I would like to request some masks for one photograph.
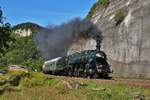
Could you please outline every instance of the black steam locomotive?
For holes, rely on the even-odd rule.
[[[86,50],[79,53],[80,52],[77,52],[73,54],[66,57],[58,57],[56,58],[45,62],[43,66],[43,72],[45,73],[49,73],[55,75],[73,76],[78,77],[98,78],[109,78],[109,74],[113,71],[110,70],[110,66],[107,62],[107,58],[105,53],[104,52],[100,50],[100,40],[96,40],[97,43],[96,50]]]

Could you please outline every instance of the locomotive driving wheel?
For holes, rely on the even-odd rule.
[[[95,71],[93,77],[94,78],[96,79],[99,78],[99,73]]]
[[[67,70],[67,76],[68,76],[72,77],[72,73],[73,75],[72,70],[70,66]]]

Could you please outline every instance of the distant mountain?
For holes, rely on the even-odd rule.
[[[14,26],[13,27],[14,32],[17,34],[18,34],[23,37],[29,36],[33,33],[35,33],[44,28],[44,27],[41,26],[37,24],[30,22],[24,22],[26,23],[21,23]]]
[[[13,25],[13,30],[22,29],[32,29],[30,30],[35,31],[43,28],[43,27],[35,23],[29,22],[24,22],[26,23],[21,23],[14,26]]]

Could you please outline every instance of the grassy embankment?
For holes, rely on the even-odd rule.
[[[144,95],[147,96],[150,94],[150,90],[148,89],[141,88],[129,87],[118,82],[116,83],[106,83],[94,81],[90,79],[72,78],[61,77],[51,76],[45,75],[41,73],[35,73],[31,72],[27,73],[23,72],[9,72],[8,74],[4,75],[0,75],[0,100],[135,100],[139,100],[139,96],[135,96],[134,94],[139,93]]]

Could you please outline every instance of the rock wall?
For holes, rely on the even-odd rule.
[[[94,24],[95,24],[102,30],[104,38],[102,44],[101,43],[102,49],[107,55],[108,59],[108,60],[111,65],[113,70],[114,70],[114,76],[129,77],[146,78],[150,78],[150,0],[110,0],[110,5],[109,3],[108,7],[103,8],[101,7],[93,16],[91,20]],[[95,41],[93,40],[85,40],[81,39],[85,42],[81,42],[79,39],[80,42],[76,42],[71,46],[69,52],[67,53],[88,49],[95,49]],[[121,9],[125,10],[126,11],[126,15],[124,19],[120,24],[116,26],[115,17],[114,19],[116,12]]]

